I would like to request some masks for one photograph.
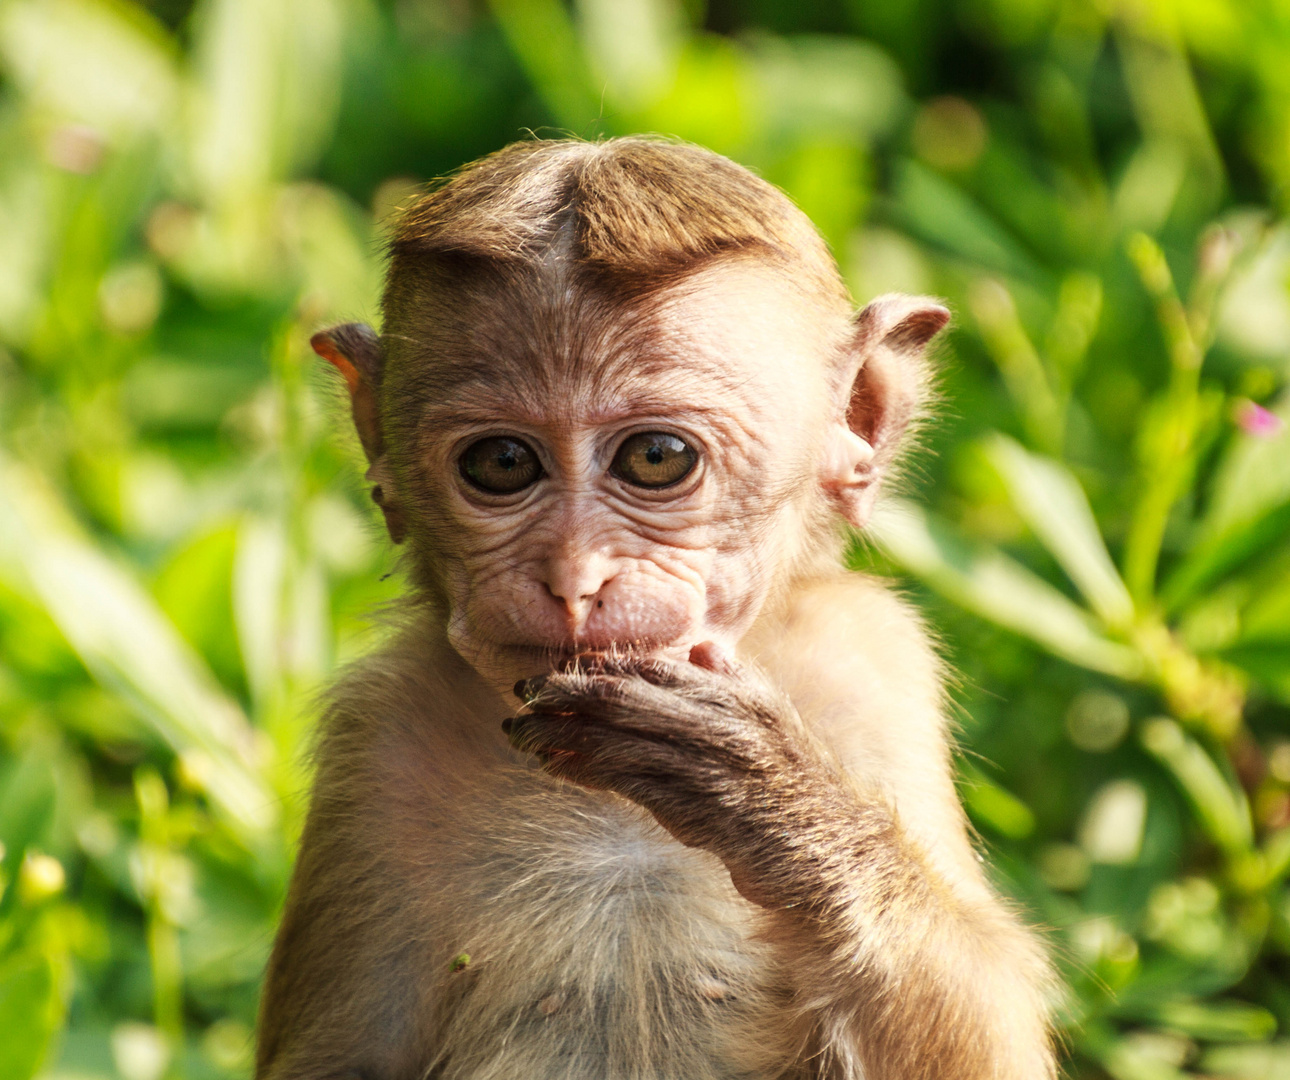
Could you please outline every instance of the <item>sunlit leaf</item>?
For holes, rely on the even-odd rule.
[[[141,8],[95,0],[29,0],[0,6],[0,51],[11,73],[28,94],[66,120],[89,125],[106,137],[157,128],[168,120],[177,103],[178,83],[172,44],[162,30]]]
[[[338,0],[207,0],[195,14],[195,80],[186,117],[194,179],[212,205],[232,205],[263,194],[270,183],[288,177],[295,169],[313,160],[329,132],[338,107],[345,8]]]
[[[318,319],[374,319],[381,286],[381,267],[372,244],[368,223],[356,206],[324,187],[312,185],[295,185],[284,192],[280,207],[289,235],[295,239],[303,274],[303,294]]]
[[[51,257],[52,207],[54,200],[43,181],[42,171],[34,158],[34,146],[27,145],[28,155],[17,153],[16,139],[6,139],[0,145],[5,149],[0,154],[0,340],[16,346],[26,338],[40,297],[41,277]]]
[[[0,968],[0,1029],[4,1034],[0,1041],[0,1075],[7,1080],[26,1080],[35,1074],[47,1055],[54,1035],[61,1023],[63,1008],[52,963],[45,956],[25,954],[12,958]]]
[[[997,435],[988,443],[988,452],[1007,487],[1014,507],[1074,582],[1103,621],[1113,627],[1126,627],[1133,618],[1133,602],[1107,551],[1088,501],[1077,479],[1061,463],[1032,454],[1007,436]]]
[[[233,525],[223,524],[218,528],[200,534],[173,554],[154,581],[152,590],[162,608],[180,633],[206,657],[218,674],[236,686],[242,672],[233,618],[231,596],[232,567],[236,536]]]
[[[894,498],[881,507],[867,531],[898,564],[970,611],[1033,640],[1056,655],[1090,669],[1127,678],[1135,678],[1143,671],[1141,659],[1133,649],[1106,639],[1099,632],[1090,616],[1047,582],[996,549],[984,546],[968,547],[918,507]]]
[[[1290,573],[1258,592],[1241,613],[1241,636],[1244,641],[1260,642],[1265,641],[1290,641]],[[1290,651],[1286,658],[1287,667],[1290,671]],[[1282,561],[1280,565],[1284,572],[1286,561]]]
[[[833,35],[805,35],[788,38],[761,35],[748,41],[752,69],[761,97],[760,115],[770,137],[778,141],[805,137],[836,141],[870,140],[887,134],[909,109],[900,69],[885,52],[866,41]]]
[[[1174,721],[1163,716],[1147,721],[1141,732],[1141,745],[1171,773],[1189,799],[1206,834],[1229,855],[1240,855],[1250,850],[1253,838],[1249,806],[1243,792],[1228,783],[1205,750]]]
[[[575,7],[582,39],[597,78],[602,81],[608,98],[629,109],[639,107],[658,97],[674,77],[678,53],[684,39],[685,14],[677,0],[577,0]]]
[[[233,570],[233,610],[243,662],[253,697],[261,706],[268,701],[281,680],[283,667],[284,614],[288,552],[286,538],[278,522],[249,516],[239,528]]]
[[[29,468],[0,457],[0,549],[22,573],[89,670],[102,682],[129,697],[177,753],[197,755],[200,777],[213,801],[229,816],[246,839],[252,840],[275,822],[276,802],[252,765],[255,754],[253,734],[237,706],[219,690],[208,669],[179,636],[147,593],[126,571],[85,540],[47,486]]]
[[[1023,839],[1035,832],[1036,818],[1030,808],[1016,796],[994,782],[978,769],[965,763],[960,769],[962,776],[960,790],[966,807],[973,820],[1010,839]]]
[[[1033,276],[1034,268],[1031,258],[1012,236],[963,190],[939,175],[915,162],[907,160],[899,163],[894,176],[894,192],[902,224],[914,235],[985,268],[999,272]]]
[[[1186,1080],[1187,1075],[1171,1061],[1163,1059],[1138,1040],[1130,1038],[1116,1040],[1102,1050],[1098,1056],[1107,1072],[1114,1080]]]
[[[568,13],[558,0],[490,0],[490,7],[517,58],[559,123],[580,134],[588,134],[587,127],[599,114],[598,95],[592,89],[592,81],[585,58]]]
[[[1290,229],[1282,222],[1270,229],[1254,258],[1233,275],[1219,302],[1217,329],[1220,341],[1233,347],[1240,355],[1280,363],[1284,363],[1286,342],[1290,340],[1290,292],[1287,288],[1287,276],[1290,272]],[[1243,225],[1262,228],[1265,220],[1258,210],[1245,214]]]
[[[1176,1001],[1161,1005],[1141,1017],[1196,1038],[1229,1041],[1266,1039],[1277,1030],[1276,1018],[1265,1009],[1237,1001]]]
[[[41,842],[46,835],[54,817],[57,796],[49,747],[36,742],[20,754],[15,754],[0,773],[0,842],[5,845],[7,857],[18,859],[26,846]]]
[[[1239,1080],[1290,1080],[1290,1042],[1283,1040],[1265,1045],[1220,1046],[1209,1049],[1201,1059],[1200,1064],[1208,1074]]]
[[[726,154],[743,154],[763,119],[757,110],[756,86],[748,52],[726,37],[715,35],[691,37],[680,51],[675,77],[669,90],[635,117],[641,129],[668,132]]]
[[[1280,429],[1260,434],[1237,433],[1213,476],[1209,505],[1200,523],[1193,547],[1168,580],[1162,592],[1167,603],[1177,607],[1217,577],[1269,545],[1285,541],[1290,534],[1290,398],[1283,399],[1271,412]]]

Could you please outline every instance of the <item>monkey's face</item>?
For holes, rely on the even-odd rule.
[[[819,459],[827,430],[843,419],[825,376],[847,320],[827,321],[801,300],[779,271],[748,263],[728,263],[692,276],[642,307],[608,313],[605,305],[564,292],[558,302],[515,306],[497,323],[467,312],[482,323],[431,345],[461,376],[436,377],[433,393],[417,387],[404,363],[386,391],[418,400],[414,430],[405,430],[395,466],[397,496],[409,516],[409,535],[448,608],[450,642],[480,672],[502,687],[577,652],[618,647],[665,651],[712,639],[734,650],[786,566],[802,556],[820,525]]]

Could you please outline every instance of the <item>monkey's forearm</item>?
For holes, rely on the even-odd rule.
[[[800,853],[799,898],[773,910],[772,920],[784,951],[787,976],[816,1033],[821,1077],[863,1077],[870,1080],[1045,1080],[1056,1075],[1044,997],[1050,979],[1047,964],[1035,940],[997,903],[964,901],[931,872],[886,805],[875,802],[828,827],[852,833],[844,844],[828,843],[828,852]]]

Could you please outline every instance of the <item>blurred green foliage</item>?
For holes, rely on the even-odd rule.
[[[1072,991],[1061,1006],[1072,1076],[1290,1078],[1290,224],[1290,8],[1275,0],[472,0],[0,0],[0,1078],[246,1077],[257,989],[302,812],[310,701],[333,667],[373,644],[369,613],[398,590],[334,398],[305,343],[322,322],[375,316],[383,220],[419,183],[530,131],[595,136],[650,129],[696,140],[748,164],[791,193],[829,237],[859,302],[893,288],[946,295],[959,315],[943,357],[943,406],[902,498],[889,502],[854,563],[904,578],[927,610],[959,675],[962,795],[1008,890],[1050,933]]]

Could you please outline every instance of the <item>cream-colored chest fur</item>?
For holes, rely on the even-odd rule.
[[[736,895],[723,868],[712,856],[678,845],[640,810],[616,798],[553,785],[533,773],[515,772],[491,805],[478,807],[477,820],[457,835],[461,842],[443,866],[444,925],[437,959],[445,973],[435,1043],[441,1050],[430,1075],[445,1080],[544,1080],[549,1077],[642,1080],[773,1077],[791,1054],[766,947],[753,939],[757,911]],[[466,955],[470,962],[454,972],[452,958]]]

